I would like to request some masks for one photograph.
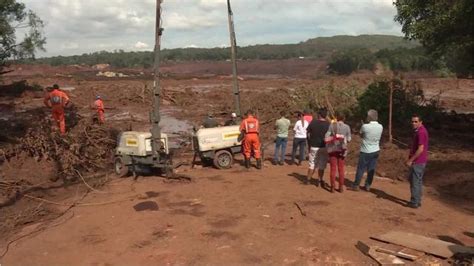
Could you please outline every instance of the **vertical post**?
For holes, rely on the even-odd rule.
[[[228,20],[230,37],[231,47],[232,73],[233,71],[233,90],[235,105],[235,110],[237,117],[241,117],[240,94],[238,82],[237,70],[236,57],[236,40],[234,28],[233,18],[233,14],[231,9],[230,0],[227,0],[228,14]]]
[[[388,82],[388,83],[390,91],[389,98],[389,141],[391,144],[393,140],[392,131],[392,122],[393,98],[393,81],[394,80]]]
[[[151,114],[152,130],[151,128],[152,140],[152,152],[155,165],[159,163],[159,152],[161,148],[161,133],[159,125],[160,119],[160,95],[159,68],[160,44],[160,40],[163,29],[161,27],[161,4],[162,0],[156,0],[156,19],[154,55],[154,72],[153,95],[153,105]]]

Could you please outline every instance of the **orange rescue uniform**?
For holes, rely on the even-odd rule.
[[[241,122],[240,127],[240,131],[246,133],[243,142],[243,152],[246,159],[250,159],[253,149],[255,159],[260,159],[260,150],[259,129],[260,131],[259,125],[259,121],[253,116],[250,115]]]
[[[104,105],[102,99],[97,99],[96,101],[95,99],[94,105],[97,110],[98,118],[100,123],[104,123],[105,121],[105,116],[104,114],[105,110]]]
[[[60,131],[60,133],[64,135],[66,131],[65,121],[65,117],[64,108],[67,104],[69,102],[69,98],[66,93],[57,89],[54,89],[54,90],[50,92],[46,95],[44,100],[44,104],[52,109],[52,116],[54,120],[58,123]]]

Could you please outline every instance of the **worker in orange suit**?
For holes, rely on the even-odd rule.
[[[44,104],[48,107],[52,109],[52,116],[59,126],[60,132],[62,136],[66,133],[65,116],[64,108],[68,106],[70,102],[69,98],[66,93],[60,90],[58,85],[54,83],[53,87],[49,87],[46,95],[44,99]]]
[[[100,124],[106,123],[105,122],[105,113],[104,115],[105,110],[103,100],[102,100],[100,95],[98,95],[97,94],[96,99],[94,102],[94,107],[97,111],[98,120]]]
[[[257,168],[260,169],[262,168],[261,156],[260,151],[260,143],[259,134],[260,128],[258,119],[254,117],[254,114],[252,110],[248,110],[246,114],[246,118],[241,122],[240,127],[240,131],[244,134],[243,145],[243,151],[245,159],[245,167],[250,169],[250,161],[252,150],[254,155],[257,162]]]

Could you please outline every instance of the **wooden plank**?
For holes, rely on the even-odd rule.
[[[404,265],[405,263],[400,259],[393,255],[379,252],[375,251],[380,247],[374,246],[369,247],[368,255],[371,257],[379,263],[379,265],[384,265],[382,266],[389,265]]]
[[[373,246],[369,246],[366,244],[360,241],[357,242],[356,246],[361,252],[375,260],[379,265],[403,265],[404,263],[403,261],[392,255],[384,253],[382,253],[375,251],[380,247]]]
[[[391,232],[378,236],[371,238],[385,242],[393,243],[420,251],[421,251],[441,257],[445,258],[449,258],[458,253],[463,253],[474,254],[474,248],[470,247],[463,246],[448,242],[415,234],[405,232],[395,231],[391,231]]]
[[[384,248],[380,248],[380,247],[375,250],[378,252],[380,252],[393,255],[398,257],[414,261],[415,260],[419,257],[418,256],[406,253],[401,250],[399,251],[386,249]]]

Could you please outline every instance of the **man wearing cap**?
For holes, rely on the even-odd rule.
[[[66,93],[60,90],[58,85],[54,83],[53,87],[47,87],[48,92],[45,96],[44,100],[44,104],[48,107],[52,109],[52,116],[58,125],[60,130],[61,135],[64,135],[66,131],[65,118],[64,108],[68,106],[70,102],[69,98]]]
[[[98,120],[100,124],[106,123],[105,122],[105,116],[104,114],[105,110],[103,100],[102,100],[100,95],[98,95],[97,94],[96,99],[94,102],[94,106],[97,111]]]
[[[237,120],[236,122],[237,117],[236,113],[231,113],[231,118],[225,122],[224,126],[228,126],[237,125]]]

